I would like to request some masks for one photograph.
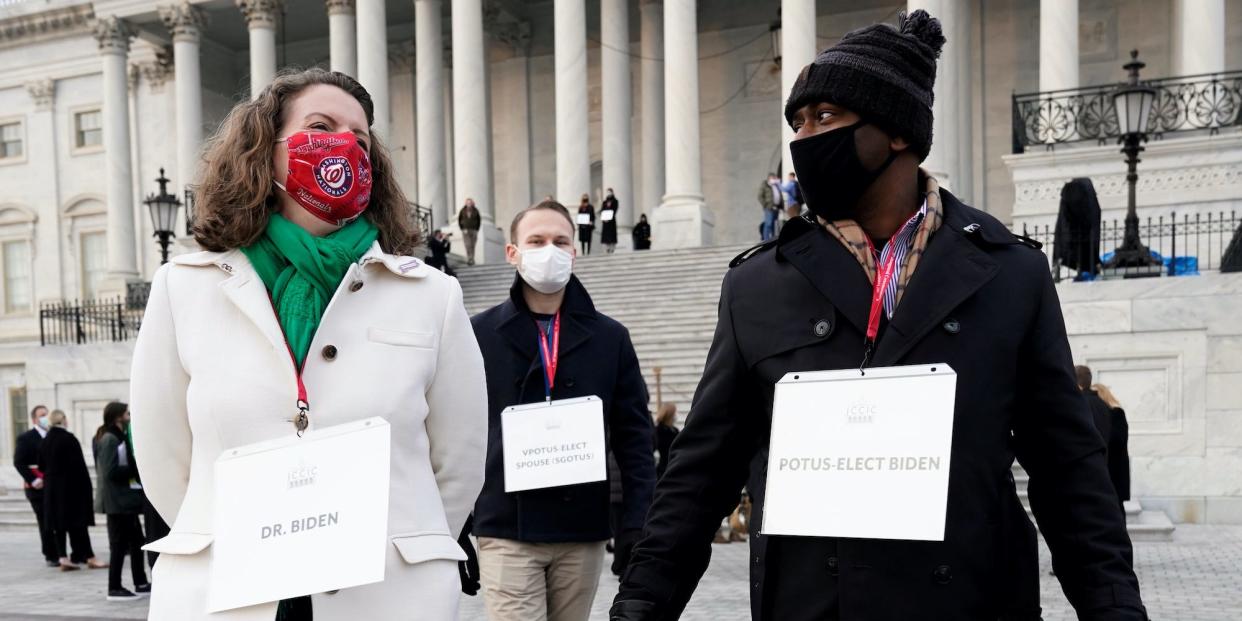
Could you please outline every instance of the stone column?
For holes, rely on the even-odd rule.
[[[1078,0],[1040,0],[1039,45],[1039,91],[1049,91],[1079,87],[1079,27]]]
[[[665,79],[666,191],[661,205],[654,214],[652,226],[653,248],[695,247],[710,245],[713,239],[714,219],[705,204],[702,192],[700,142],[697,26],[696,0],[664,0]]]
[[[103,141],[106,173],[108,270],[110,278],[120,282],[138,279],[133,218],[129,112],[128,108],[127,57],[133,31],[126,22],[114,16],[98,19],[95,28],[95,36],[98,42],[102,61],[103,121]]]
[[[1193,75],[1224,72],[1225,68],[1225,51],[1226,29],[1224,0],[1175,0],[1174,6],[1176,26],[1178,31],[1174,38],[1180,49],[1175,49],[1174,66],[1178,75]]]
[[[957,112],[954,107],[958,96],[958,77],[969,68],[959,66],[953,60],[955,51],[960,42],[956,40],[956,31],[964,27],[958,22],[957,9],[954,0],[909,0],[908,10],[912,12],[918,9],[926,10],[931,16],[940,20],[946,39],[937,68],[933,92],[933,139],[928,157],[921,166],[935,176],[942,187],[952,190],[957,179],[958,151],[960,138]]]
[[[62,284],[62,259],[60,229],[54,224],[60,217],[59,178],[61,174],[57,165],[58,136],[54,106],[56,83],[49,77],[26,83],[26,90],[36,106],[28,118],[26,156],[31,165],[42,168],[46,181],[38,185],[38,200],[32,202],[31,207],[37,211],[37,222],[43,222],[42,226],[32,225],[32,255],[37,259],[33,263],[33,301],[36,305],[45,301],[63,299]]]
[[[172,185],[179,193],[186,185],[194,184],[198,168],[203,129],[201,72],[199,52],[201,31],[206,25],[206,17],[201,9],[186,2],[159,7],[161,19],[173,35],[176,124],[177,171]]]
[[[357,79],[368,91],[374,103],[374,119],[372,131],[385,141],[389,138],[388,50],[385,0],[357,0]]]
[[[633,170],[632,161],[632,96],[630,66],[630,39],[627,0],[601,0],[601,47],[603,150],[603,182],[605,188],[612,187],[620,203],[617,219],[619,241],[628,240],[634,221],[633,210],[636,197],[632,189]]]
[[[587,71],[585,0],[554,0],[555,82],[555,104],[557,200],[568,206],[577,207],[581,194],[590,191],[589,109]]]
[[[446,121],[444,99],[445,84],[443,77],[442,0],[415,0],[416,86],[415,90],[417,118],[416,143],[418,175],[418,201],[432,208],[435,226],[448,225],[448,217],[454,210],[448,205],[447,178],[445,166],[446,155],[444,126]]]
[[[642,190],[641,200],[635,211],[642,213],[650,212],[661,203],[665,189],[664,83],[663,50],[663,4],[658,0],[643,0],[640,5],[641,21],[641,66],[641,140]]]
[[[788,145],[794,135],[788,124],[783,121],[784,105],[802,68],[814,60],[816,53],[816,0],[781,0],[781,49],[774,52],[781,56],[781,89],[779,99],[781,119],[780,127],[781,143],[782,181],[786,179],[789,172],[794,171]]]
[[[275,26],[281,8],[278,0],[234,0],[246,20],[249,34],[250,88],[251,99],[256,98],[273,79],[277,70]]]
[[[326,6],[329,19],[329,34],[330,66],[332,70],[352,76],[357,76],[357,58],[355,37],[356,33],[355,0],[326,0]]]
[[[473,198],[481,216],[482,221],[475,261],[487,263],[503,260],[503,236],[494,221],[492,180],[490,176],[490,140],[491,124],[487,94],[482,7],[482,0],[452,0],[451,9],[453,70],[452,75],[453,116],[454,184],[453,210],[468,197]]]

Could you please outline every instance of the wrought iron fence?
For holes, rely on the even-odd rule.
[[[120,342],[136,337],[142,321],[142,309],[132,309],[125,298],[54,302],[41,304],[39,313],[41,345],[79,345],[93,343]]]
[[[1101,144],[1116,141],[1120,134],[1113,96],[1117,85],[1102,86],[1013,95],[1013,153],[1022,153],[1028,148],[1042,145],[1048,150],[1060,144],[1094,140]],[[1242,125],[1242,70],[1222,73],[1165,78],[1144,82],[1157,90],[1148,125],[1148,135],[1156,140],[1170,133],[1205,130],[1214,133],[1225,127]]]
[[[1164,272],[1171,276],[1196,275],[1203,271],[1219,269],[1225,250],[1242,223],[1236,211],[1211,213],[1177,216],[1175,212],[1169,216],[1149,217],[1139,225],[1140,239],[1164,265]],[[1054,225],[1030,226],[1023,224],[1022,234],[1042,243],[1055,281],[1079,277],[1079,272],[1062,265],[1053,257],[1057,237]],[[1100,263],[1106,262],[1115,248],[1121,245],[1124,235],[1124,221],[1115,219],[1101,222],[1099,242]],[[1061,242],[1076,245],[1083,240],[1072,237]]]
[[[414,221],[420,233],[424,236],[430,236],[433,231],[434,224],[432,210],[430,206],[425,206],[411,202],[409,204],[411,208]]]

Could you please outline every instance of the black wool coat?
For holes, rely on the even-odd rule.
[[[37,477],[30,466],[37,466],[39,455],[39,451],[43,438],[36,429],[32,428],[16,437],[14,455],[14,466],[22,478],[28,497],[34,492],[41,496],[42,492],[29,487]]]
[[[1075,381],[1061,310],[1045,257],[986,213],[970,208],[942,189],[945,221],[929,243],[897,311],[880,336],[871,366],[949,363],[958,375],[944,542],[752,535],[750,555],[752,618],[767,621],[1027,620],[1039,618],[1036,534],[1019,503],[1010,467],[1016,457],[1030,475],[1030,502],[1052,552],[1056,575],[1082,620],[1144,619],[1124,517],[1108,477],[1103,443]],[[724,278],[716,332],[687,422],[674,443],[646,525],[616,599],[614,619],[670,620],[679,616],[708,563],[713,535],[746,484],[754,501],[753,525],[761,525],[774,385],[786,372],[859,368],[872,287],[854,257],[821,227],[799,217],[787,223],[779,239],[732,269]]]
[[[41,444],[38,465],[44,476],[44,499],[45,519],[53,531],[66,531],[95,525],[93,496],[91,480],[79,441],[71,432],[59,427],[52,427]]]
[[[472,515],[475,535],[531,542],[600,542],[613,536],[609,524],[610,486],[609,481],[511,493],[505,493],[500,413],[508,406],[545,401],[546,396],[540,357],[538,328],[522,296],[522,279],[517,276],[506,301],[471,318],[485,364],[489,417],[485,483]],[[648,395],[627,328],[596,310],[587,292],[575,276],[571,276],[561,308],[560,352],[552,399],[557,400],[595,395],[603,401],[606,442],[619,467],[623,509],[620,530],[640,530],[652,497],[655,481],[655,463],[652,453],[653,425],[647,405]]]
[[[601,227],[601,235],[600,240],[601,244],[617,244],[617,222],[616,218],[619,208],[619,203],[615,196],[604,199],[600,212],[602,218],[605,211],[613,211],[613,216],[611,220],[603,221]]]

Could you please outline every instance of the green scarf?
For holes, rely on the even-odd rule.
[[[360,218],[325,237],[317,237],[277,214],[273,214],[262,237],[253,245],[241,249],[250,261],[269,292],[287,342],[300,370],[327,305],[351,265],[366,253],[378,236],[378,229],[365,218]]]

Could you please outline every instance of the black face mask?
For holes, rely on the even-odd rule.
[[[862,120],[856,124],[790,142],[790,150],[793,166],[807,207],[815,215],[830,221],[854,217],[856,203],[870,186],[896,158],[898,152],[892,151],[884,162],[875,170],[867,170],[859,159],[855,139],[856,131],[868,122]]]

